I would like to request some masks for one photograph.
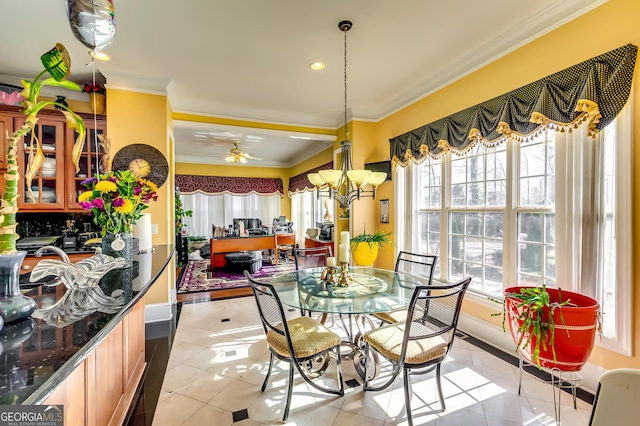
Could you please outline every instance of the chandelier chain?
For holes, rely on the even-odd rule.
[[[348,139],[347,111],[347,34],[348,28],[347,30],[343,30],[344,34],[344,125],[345,139],[349,140]]]

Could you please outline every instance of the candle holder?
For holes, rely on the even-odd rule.
[[[336,272],[337,268],[334,266],[327,266],[323,272],[321,277],[324,281],[326,285],[327,284],[336,285]]]
[[[336,285],[340,287],[348,287],[353,280],[349,272],[349,263],[347,262],[340,262],[341,268],[342,268],[342,272]]]

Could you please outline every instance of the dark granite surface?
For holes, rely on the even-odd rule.
[[[132,268],[110,271],[100,282],[99,287],[105,295],[124,295],[122,306],[117,308],[114,313],[95,312],[88,314],[77,315],[73,308],[68,309],[67,315],[60,316],[57,323],[33,318],[11,324],[5,324],[0,335],[0,404],[37,404],[42,402],[55,388],[109,333],[148,290],[167,266],[174,249],[172,245],[157,245],[152,253],[134,255],[134,264]],[[39,308],[54,305],[68,290],[63,284],[51,287],[44,285],[22,288],[23,294],[35,299]]]

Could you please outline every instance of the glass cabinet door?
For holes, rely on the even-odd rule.
[[[41,118],[37,122],[34,128],[34,134],[40,141],[43,154],[45,158],[40,168],[31,183],[31,195],[28,191],[25,173],[29,157],[31,133],[24,137],[22,141],[18,143],[18,163],[20,172],[18,205],[19,209],[40,210],[51,210],[64,209],[64,121]],[[18,119],[20,127],[25,119]],[[34,152],[36,147],[34,142]]]
[[[97,136],[105,134],[106,124],[102,121],[94,122],[90,120],[85,120],[85,125],[87,129],[84,146],[79,161],[79,171],[76,170],[72,160],[72,149],[78,134],[74,132],[73,137],[68,137],[67,153],[68,189],[68,208],[75,210],[83,210],[78,203],[78,196],[87,190],[82,183],[88,178],[96,175],[96,170],[100,173],[104,173],[102,162],[104,150]]]

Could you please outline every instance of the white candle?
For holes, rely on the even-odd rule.
[[[344,244],[349,245],[350,243],[350,233],[347,231],[342,231],[341,234],[341,239],[340,243],[341,245]]]
[[[331,267],[335,267],[336,265],[336,258],[334,257],[327,257],[326,262],[326,266]]]
[[[343,263],[348,263],[349,261],[349,248],[348,244],[340,244],[339,248],[340,262]]]

